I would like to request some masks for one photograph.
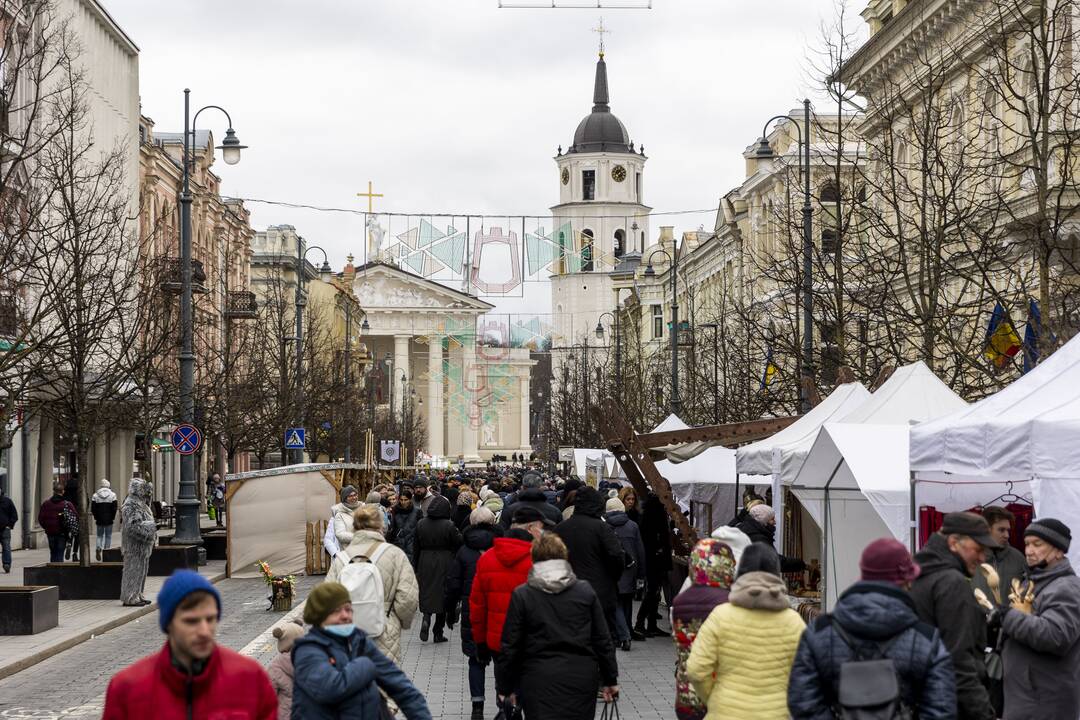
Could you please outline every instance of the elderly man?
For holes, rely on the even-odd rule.
[[[942,638],[952,657],[955,673],[959,720],[992,720],[996,717],[984,681],[986,674],[984,655],[987,644],[986,620],[973,594],[970,580],[984,561],[987,550],[998,547],[983,516],[965,512],[946,514],[941,530],[930,537],[925,547],[914,556],[922,572],[912,585],[911,594],[920,620],[938,628]]]
[[[999,619],[1006,639],[1003,652],[1004,670],[1004,717],[1014,720],[1080,717],[1080,581],[1066,556],[1071,543],[1071,530],[1059,520],[1048,518],[1035,521],[1025,530],[1025,555],[1031,578],[1023,587],[1019,581],[1012,584],[1009,609],[996,609],[994,619]]]

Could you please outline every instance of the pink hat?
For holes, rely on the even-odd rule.
[[[912,581],[919,576],[921,569],[913,560],[911,555],[903,544],[892,538],[881,538],[870,543],[863,551],[859,564],[862,581],[881,581],[901,585]]]

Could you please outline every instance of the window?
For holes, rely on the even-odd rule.
[[[625,233],[621,228],[614,231],[614,253],[615,257],[622,257],[625,251]]]
[[[652,311],[652,335],[654,339],[663,337],[664,322],[663,317],[662,306],[658,304],[651,305]]]
[[[582,174],[583,200],[590,201],[595,199],[595,170],[583,170]]]
[[[641,176],[640,172],[635,173],[635,190],[636,202],[641,203],[642,201]]]
[[[591,229],[586,228],[581,233],[581,271],[586,272],[591,272],[594,266],[593,259],[593,241],[594,235]]]
[[[837,248],[838,235],[840,194],[838,188],[833,182],[829,182],[822,189],[820,195],[820,202],[822,207],[821,222],[823,228],[820,235],[820,246],[822,254],[828,256],[834,256]]]
[[[821,232],[821,251],[827,261],[834,256],[836,251],[836,234],[834,230],[830,229],[826,229]]]

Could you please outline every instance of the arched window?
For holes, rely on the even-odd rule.
[[[625,232],[621,228],[614,231],[614,253],[615,257],[622,257],[625,251]]]
[[[593,257],[593,244],[594,234],[591,229],[587,228],[581,231],[581,270],[584,272],[591,272],[594,266]]]

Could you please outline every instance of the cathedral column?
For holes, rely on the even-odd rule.
[[[442,340],[441,336],[434,336],[429,339],[428,356],[428,381],[426,407],[427,429],[427,445],[428,453],[434,456],[442,456],[446,455],[443,433],[444,426],[443,393],[443,369]]]
[[[403,419],[408,400],[408,387],[407,383],[410,379],[409,354],[410,335],[394,335],[394,375],[391,379],[392,385],[392,395],[395,399],[393,410],[399,418]],[[407,382],[404,386],[400,380],[404,377]]]
[[[530,414],[529,379],[528,375],[524,375],[519,378],[520,431],[519,442],[519,447],[531,449],[530,424]]]
[[[477,405],[478,395],[476,389],[480,371],[476,361],[475,346],[471,340],[466,340],[465,344],[462,349],[462,369],[464,381],[464,390],[466,406],[466,421],[463,425],[463,448],[462,453],[466,461],[479,461],[479,428],[480,424],[479,409]]]

